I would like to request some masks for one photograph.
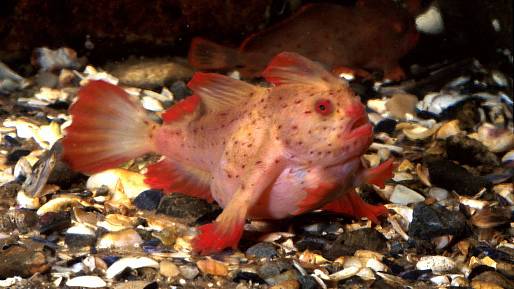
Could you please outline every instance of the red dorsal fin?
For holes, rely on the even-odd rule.
[[[257,87],[242,81],[234,79],[230,77],[213,73],[206,73],[196,72],[191,80],[188,84],[188,87],[192,90],[194,95],[198,95],[200,97],[206,108],[207,112],[220,111],[236,106],[241,103],[248,100],[248,98],[264,90],[263,88]]]
[[[192,95],[180,101],[172,106],[162,114],[162,118],[164,123],[169,123],[176,120],[180,119],[184,116],[195,112],[200,102],[200,98],[196,95]]]
[[[145,181],[149,185],[153,188],[158,189],[162,189],[167,193],[179,192],[190,196],[202,198],[210,202],[213,200],[210,191],[210,174],[202,170],[177,164],[166,158],[156,163],[148,166]]]
[[[318,63],[316,63],[296,53],[290,52],[282,52],[273,58],[264,71],[263,71],[262,76],[269,82],[276,85],[297,84],[320,85],[325,86],[331,83],[341,83],[341,81],[332,75]]]

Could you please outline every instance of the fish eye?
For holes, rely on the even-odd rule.
[[[322,99],[317,101],[316,100],[315,108],[316,112],[322,115],[326,115],[330,114],[333,110],[333,106],[331,101],[326,99]]]

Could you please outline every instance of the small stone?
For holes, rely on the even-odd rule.
[[[429,189],[428,195],[438,201],[446,200],[448,197],[448,191],[444,189],[437,187],[433,187]]]
[[[420,203],[414,209],[412,222],[409,227],[409,234],[411,237],[423,240],[429,240],[434,237],[448,235],[452,235],[456,237],[461,236],[467,233],[469,229],[466,224],[466,218],[460,211],[450,211],[444,207],[437,205],[430,206]]]
[[[95,232],[91,229],[83,225],[76,225],[71,227],[66,231],[64,240],[66,245],[71,248],[80,248],[89,246],[93,246],[96,242],[96,237]]]
[[[140,246],[143,242],[141,236],[133,229],[126,229],[120,231],[108,233],[104,234],[98,241],[97,248],[131,248]]]
[[[300,283],[301,289],[315,289],[319,288],[319,285],[313,277],[308,275],[304,275],[299,277],[298,280]]]
[[[433,185],[450,190],[454,190],[461,195],[476,195],[481,189],[489,187],[490,183],[482,177],[473,175],[465,169],[449,160],[438,159],[436,160],[431,160],[427,161],[427,166],[429,171],[430,181]]]
[[[312,251],[320,251],[324,250],[330,246],[330,244],[328,240],[324,238],[312,236],[303,236],[295,245],[299,251],[311,250]]]
[[[39,219],[38,227],[41,234],[50,234],[50,233],[63,230],[69,227],[71,223],[71,217],[69,211],[63,211],[56,213],[52,212],[42,215]]]
[[[263,258],[270,259],[277,256],[278,254],[276,249],[274,245],[270,243],[266,242],[262,242],[252,246],[246,251],[246,255],[258,258]]]
[[[259,276],[263,279],[266,280],[281,273],[291,269],[293,268],[291,264],[290,263],[283,260],[275,260],[277,261],[268,262],[264,263],[260,268],[259,266],[258,272]]]
[[[238,271],[236,275],[233,280],[234,282],[239,283],[242,281],[251,281],[252,283],[259,284],[265,284],[265,281],[257,274],[252,272],[242,271]]]
[[[298,281],[294,280],[288,280],[281,282],[269,288],[272,289],[299,289],[300,287],[300,285]]]
[[[22,149],[18,149],[12,152],[7,155],[6,164],[8,165],[12,165],[16,164],[21,157],[29,155],[32,152],[29,150]]]
[[[341,256],[353,255],[358,250],[367,250],[384,253],[387,248],[386,239],[381,233],[371,228],[365,228],[357,230],[343,233],[323,252],[323,256],[329,260],[333,260]]]
[[[190,280],[194,279],[200,272],[198,268],[196,266],[188,265],[184,265],[179,267],[180,272],[183,277]]]
[[[181,194],[177,193],[173,193],[173,194],[165,196],[161,199],[160,203],[157,209],[157,213],[165,214],[172,217],[183,218],[188,219],[194,222],[199,218],[205,215],[214,211],[214,207],[206,201],[200,198],[196,198]]]
[[[389,113],[394,117],[399,119],[403,119],[407,117],[407,115],[415,116],[416,112],[416,104],[418,103],[418,99],[415,95],[404,93],[397,93],[390,98],[385,105]]]
[[[419,270],[432,270],[435,274],[439,273],[448,272],[452,271],[456,266],[456,263],[451,258],[443,256],[422,256],[415,266]]]
[[[170,90],[173,94],[174,98],[174,100],[178,101],[190,95],[191,95],[192,91],[189,89],[184,81],[176,81],[170,86]]]
[[[151,188],[144,182],[145,176],[141,174],[124,169],[117,168],[107,170],[91,175],[87,181],[86,187],[89,189],[95,189],[99,188],[103,186],[107,186],[112,193],[116,190],[116,186],[120,183],[122,188],[125,195],[131,199],[135,198],[142,192]]]
[[[134,203],[137,208],[143,210],[153,210],[157,209],[158,206],[160,201],[163,196],[162,192],[158,190],[147,190],[142,192],[134,199]]]
[[[163,260],[160,264],[160,274],[161,274],[166,277],[170,277],[172,278],[178,276],[180,273],[180,271],[178,267],[173,263],[169,261]]]
[[[400,204],[405,205],[422,202],[425,200],[425,197],[413,190],[403,185],[396,185],[389,199],[392,203]]]
[[[3,279],[16,276],[20,276],[24,278],[28,278],[37,273],[47,271],[50,267],[47,262],[47,258],[43,252],[32,250],[34,249],[17,245],[13,245],[4,249],[0,250],[0,279]]]
[[[386,118],[378,122],[374,128],[374,133],[384,132],[390,134],[391,136],[394,132],[396,127],[397,122],[394,119]]]
[[[446,139],[445,145],[448,157],[448,159],[457,161],[461,164],[478,165],[499,166],[499,161],[495,154],[489,151],[482,143],[477,140],[461,135],[454,135],[456,136],[451,136]]]

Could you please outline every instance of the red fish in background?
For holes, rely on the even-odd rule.
[[[377,223],[377,216],[386,213],[384,206],[373,206],[366,203],[356,194],[354,187],[366,182],[381,185],[392,174],[392,160],[372,169],[364,168],[361,157],[372,141],[372,129],[362,103],[346,82],[332,75],[318,64],[296,54],[284,52],[275,57],[263,73],[266,80],[275,85],[270,88],[256,86],[218,74],[196,73],[188,85],[194,94],[173,106],[163,114],[163,125],[157,124],[150,119],[140,104],[119,87],[100,81],[92,81],[80,90],[77,101],[71,107],[72,122],[63,141],[65,160],[76,170],[87,173],[93,173],[113,167],[145,153],[154,152],[164,155],[162,160],[148,167],[146,182],[153,187],[169,193],[180,192],[209,200],[215,200],[225,209],[214,222],[200,227],[200,234],[194,241],[194,249],[204,254],[220,251],[228,247],[236,247],[241,237],[246,219],[280,219],[321,208],[360,217],[365,216]]]
[[[325,64],[336,73],[350,70],[365,73],[362,69],[383,71],[386,79],[397,80],[404,78],[405,74],[398,64],[398,60],[414,47],[418,39],[418,33],[415,28],[414,19],[415,8],[404,9],[391,0],[359,0],[354,8],[333,4],[309,4],[301,8],[290,18],[246,39],[237,50],[222,46],[202,38],[193,39],[189,53],[189,62],[196,68],[202,70],[226,70],[237,69],[243,77],[258,77],[272,57],[283,51],[296,52],[312,60]],[[407,0],[412,7],[420,3],[416,0]]]

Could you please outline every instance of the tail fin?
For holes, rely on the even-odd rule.
[[[239,53],[237,50],[223,46],[202,38],[197,37],[192,40],[188,58],[191,65],[196,68],[202,70],[231,69],[238,65],[240,61],[239,57]]]
[[[72,117],[72,125],[66,129],[66,135],[63,140],[64,154],[63,158],[73,169],[86,173],[93,173],[114,167],[126,161],[151,151],[153,147],[152,134],[157,125],[147,117],[145,110],[121,88],[103,81],[91,81],[79,91],[77,100],[70,109]]]

